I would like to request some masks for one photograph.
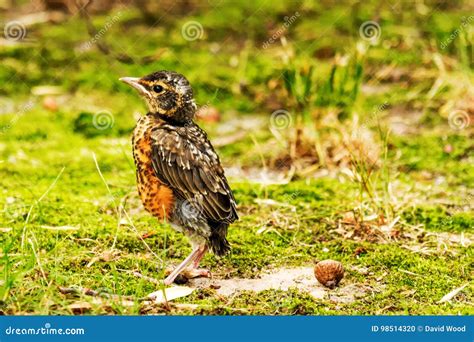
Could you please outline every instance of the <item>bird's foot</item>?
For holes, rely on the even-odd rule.
[[[173,283],[180,284],[185,284],[188,279],[192,279],[200,277],[211,278],[211,272],[207,269],[201,268],[187,267],[178,275],[173,279],[167,277],[164,282],[167,287]],[[165,269],[165,275],[167,276],[171,274],[175,269],[169,267]]]
[[[183,271],[182,275],[186,277],[187,279],[191,279],[201,277],[209,278],[211,277],[211,273],[208,269],[200,268],[188,268]]]

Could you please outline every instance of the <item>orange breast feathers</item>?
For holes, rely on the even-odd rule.
[[[151,156],[151,140],[146,128],[138,125],[134,132],[133,145],[133,154],[136,167],[137,183],[138,192],[145,209],[154,216],[160,219],[169,219],[174,205],[174,195],[172,190],[168,187],[160,182],[156,176],[152,165]]]

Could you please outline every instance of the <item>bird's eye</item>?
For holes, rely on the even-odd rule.
[[[153,87],[153,91],[157,93],[161,93],[164,89],[163,86],[159,85],[154,85]]]

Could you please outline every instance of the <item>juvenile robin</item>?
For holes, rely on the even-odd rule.
[[[192,252],[183,262],[172,271],[164,281],[166,285],[172,284],[177,276],[187,268],[195,275],[210,276],[210,271],[198,268],[200,261],[209,249],[217,256],[222,256],[229,252],[230,246],[226,238],[229,225],[238,219],[235,200],[226,178],[218,156],[203,130],[193,121],[197,107],[194,100],[192,89],[188,81],[183,75],[169,71],[159,71],[141,78],[124,77],[119,79],[137,90],[147,103],[149,112],[139,119],[133,133],[132,141],[138,192],[145,209],[160,220],[170,223],[174,229],[185,234],[192,245]]]

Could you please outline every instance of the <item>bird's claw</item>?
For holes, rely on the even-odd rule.
[[[184,276],[189,279],[191,279],[201,277],[209,278],[211,277],[211,273],[208,269],[198,268],[188,268],[190,269],[185,269],[182,274]]]
[[[164,280],[164,284],[167,286],[171,285],[172,283],[176,283],[181,284],[186,283],[188,279],[192,279],[202,277],[206,278],[210,278],[211,277],[211,273],[208,269],[200,268],[189,267],[185,269],[176,277],[177,278],[171,279],[169,277]],[[167,276],[173,272],[173,268],[166,268],[165,271],[165,275]]]

